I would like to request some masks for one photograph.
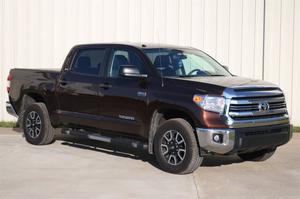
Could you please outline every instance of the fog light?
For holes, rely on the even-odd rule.
[[[222,143],[223,141],[223,135],[221,134],[214,134],[213,137],[213,141],[217,143]]]
[[[219,142],[220,140],[220,136],[218,135],[214,135],[213,139],[215,142]]]

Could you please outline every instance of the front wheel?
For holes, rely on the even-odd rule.
[[[36,145],[44,145],[52,143],[54,140],[54,130],[51,124],[46,106],[42,103],[34,103],[27,108],[24,113],[23,126],[24,133],[26,141],[31,144]]]
[[[243,160],[246,161],[264,161],[268,159],[275,153],[276,149],[277,148],[273,148],[271,149],[266,149],[258,151],[251,152],[247,153],[242,153],[237,155]]]
[[[154,152],[157,160],[160,166],[163,170],[171,173],[180,174],[185,174],[190,173],[197,169],[201,164],[204,158],[199,155],[199,149],[193,128],[191,126],[186,120],[179,118],[166,120],[158,129],[155,135],[154,142]]]

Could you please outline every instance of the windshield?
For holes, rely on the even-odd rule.
[[[164,76],[177,77],[187,77],[208,76],[232,76],[224,67],[222,67],[219,63],[203,52],[199,50],[189,49],[183,49],[161,48],[150,48],[148,49],[143,49],[144,53],[148,56],[154,66],[159,73]]]

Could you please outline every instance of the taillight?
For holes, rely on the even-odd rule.
[[[11,81],[13,78],[12,74],[9,74],[7,78],[7,90],[8,94],[10,91],[10,87]]]

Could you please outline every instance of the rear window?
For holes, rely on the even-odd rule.
[[[100,71],[100,69],[103,63],[105,54],[105,49],[101,49],[97,48],[99,49],[83,49],[79,50],[76,56],[72,66],[71,71],[78,73],[90,75],[98,75]]]

